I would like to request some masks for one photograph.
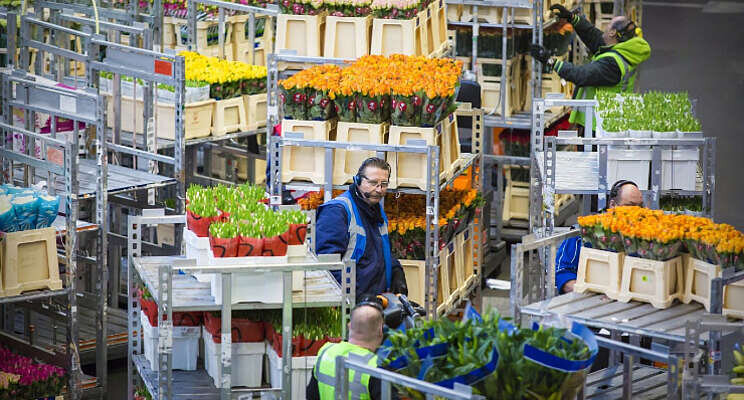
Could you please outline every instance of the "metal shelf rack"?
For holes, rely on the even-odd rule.
[[[0,73],[0,81],[2,85],[3,111],[4,118],[0,124],[2,140],[0,155],[5,173],[3,177],[4,181],[28,187],[45,179],[50,183],[58,176],[64,180],[64,189],[58,190],[51,184],[47,185],[51,194],[60,194],[64,203],[66,228],[64,234],[65,289],[58,291],[47,291],[18,296],[3,301],[24,302],[28,300],[37,300],[63,295],[67,295],[67,330],[65,352],[70,379],[68,392],[71,398],[76,399],[82,395],[80,385],[81,375],[78,334],[77,297],[77,268],[79,253],[78,232],[77,227],[79,207],[79,187],[78,176],[79,160],[78,123],[84,123],[95,130],[96,137],[100,139],[102,122],[101,118],[103,105],[100,98],[92,92],[66,89],[34,82],[34,76],[18,71]],[[49,161],[37,159],[34,154],[37,141],[42,147],[51,146],[63,149],[63,166]],[[49,114],[52,122],[50,135],[40,135],[33,130],[36,113]],[[3,333],[3,341],[13,343],[13,348],[27,350],[35,354],[46,354],[46,359],[52,358],[49,353],[34,347],[33,343],[28,343]],[[74,133],[59,139],[56,121],[58,117],[73,120]],[[13,134],[22,134],[25,140],[25,149],[15,150],[7,139]],[[98,266],[99,289],[104,290],[106,284],[105,267],[100,256],[97,260]],[[21,111],[24,119],[23,127],[16,126],[13,110]],[[102,192],[103,170],[99,170],[97,179],[99,183],[98,192]],[[103,226],[103,215],[97,212],[95,220],[97,226]],[[23,174],[19,176],[14,175],[16,163],[23,166]],[[101,250],[103,235],[99,233],[96,245]],[[15,14],[9,14],[13,21],[8,25],[15,30]],[[98,318],[96,324],[104,324],[105,320]],[[104,156],[98,156],[99,163]]]
[[[195,261],[179,257],[142,257],[141,252],[141,235],[143,227],[161,224],[186,224],[186,215],[164,216],[162,210],[143,210],[143,216],[129,216],[129,266],[128,272],[129,354],[128,395],[133,397],[137,374],[141,377],[153,397],[169,399],[176,398],[187,398],[194,393],[192,385],[174,385],[174,383],[195,378],[199,380],[199,391],[210,398],[231,399],[233,394],[243,392],[239,389],[231,390],[231,334],[222,335],[221,357],[222,363],[222,389],[217,389],[210,383],[201,387],[204,378],[203,373],[172,371],[172,342],[173,312],[185,310],[221,310],[221,332],[231,332],[231,311],[239,309],[254,309],[275,308],[283,310],[282,377],[282,398],[291,398],[292,324],[292,309],[295,305],[292,295],[292,271],[341,270],[343,285],[336,300],[314,302],[296,305],[300,307],[333,305],[342,307],[342,330],[345,336],[347,311],[355,304],[355,267],[353,261],[342,262],[339,255],[316,255],[309,253],[302,257],[290,257],[288,263],[221,266],[197,266]],[[233,274],[267,273],[265,272],[281,272],[283,276],[283,304],[267,305],[251,303],[233,304],[231,291]],[[140,307],[137,294],[141,282],[149,289],[158,307],[159,334],[158,357],[158,371],[152,371],[144,360],[139,334],[134,333],[140,331]],[[221,276],[223,290],[220,304],[196,304],[174,296],[174,276],[181,274],[214,273]],[[275,391],[278,389],[255,389],[254,391]]]
[[[483,143],[482,136],[483,129],[482,114],[479,110],[462,110],[463,116],[473,116],[473,140],[474,154],[464,155],[465,165],[442,185],[439,185],[439,146],[427,146],[425,141],[419,140],[410,141],[403,146],[354,143],[345,143],[302,139],[302,135],[291,132],[283,132],[281,137],[273,136],[270,128],[279,123],[282,117],[278,101],[279,95],[278,90],[279,62],[316,63],[332,63],[341,64],[348,60],[276,54],[269,54],[267,105],[268,110],[267,127],[270,176],[270,205],[281,206],[283,188],[296,188],[305,190],[309,188],[322,188],[325,202],[332,198],[333,156],[334,149],[374,151],[379,158],[390,152],[400,152],[425,154],[427,168],[426,190],[399,188],[401,192],[426,195],[426,258],[425,309],[429,318],[435,318],[437,314],[437,290],[439,239],[438,219],[439,213],[439,191],[450,184],[470,166],[473,184],[477,188],[483,187],[482,160],[481,156]],[[316,147],[325,149],[325,183],[321,185],[300,184],[293,182],[285,185],[282,181],[282,146]],[[482,250],[487,243],[484,239],[487,234],[481,234],[483,226],[477,229],[480,245],[475,249],[474,258],[478,264],[474,270],[476,277],[481,276],[478,269],[482,267]],[[479,284],[469,290],[481,288]],[[340,189],[347,185],[335,186]]]

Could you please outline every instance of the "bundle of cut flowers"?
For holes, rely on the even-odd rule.
[[[625,93],[616,93],[600,90],[596,92],[599,105],[596,111],[601,118],[601,128],[607,132],[642,131],[666,132],[672,137],[678,137],[679,133],[694,132],[701,132],[701,122],[694,116],[692,103],[686,92],[673,93],[650,91],[643,94]],[[677,135],[671,135],[676,131]]]
[[[715,264],[726,266],[734,266],[738,269],[744,268],[744,235],[728,224],[717,224],[708,218],[679,214],[666,213],[661,210],[654,210],[633,206],[614,207],[603,214],[578,217],[583,241],[595,248],[620,252],[624,251],[630,255],[655,260],[666,260],[675,257],[685,250],[695,258]]]
[[[0,399],[34,399],[59,395],[65,387],[66,373],[64,369],[52,365],[35,363],[32,359],[17,354],[0,345],[0,369],[3,373],[0,377]]]
[[[187,225],[197,236],[210,238],[210,243],[215,257],[274,256],[284,256],[288,245],[299,245],[304,243],[307,230],[307,215],[299,210],[274,212],[264,204],[265,194],[264,188],[252,185],[245,184],[235,187],[220,185],[213,187],[190,186],[187,191]]]
[[[459,86],[459,77],[462,71],[462,62],[450,59],[434,59],[423,57],[393,55],[388,57],[371,55],[362,57],[345,68],[327,65],[310,68],[280,82],[280,95],[285,119],[327,120],[337,115],[340,121],[377,124],[389,121],[395,125],[432,127],[456,109],[454,102],[456,91]]]
[[[185,77],[187,81],[202,82],[210,84],[210,97],[218,100],[266,92],[266,82],[267,70],[265,66],[252,65],[238,61],[223,60],[216,57],[204,56],[195,52],[183,51],[178,54],[185,58]]]

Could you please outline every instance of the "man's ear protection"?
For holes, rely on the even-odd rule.
[[[617,30],[615,36],[619,42],[623,42],[637,36],[641,37],[642,33],[641,29],[630,19],[627,24],[623,27],[621,29]]]
[[[358,186],[362,185],[361,184],[361,176],[359,174],[355,174],[357,175],[354,175],[353,180],[354,184],[356,184]]]

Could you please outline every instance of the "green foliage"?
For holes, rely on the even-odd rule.
[[[209,227],[209,232],[212,237],[226,239],[233,238],[237,237],[238,233],[237,227],[234,223],[228,222],[213,222]]]
[[[643,94],[625,93],[616,93],[599,90],[596,96],[599,103],[597,110],[602,119],[602,128],[608,132],[616,132],[628,130],[639,130],[661,132],[671,132],[675,131],[688,132],[701,132],[701,125],[699,121],[692,113],[692,105],[687,92],[667,93],[669,92],[650,91]]]

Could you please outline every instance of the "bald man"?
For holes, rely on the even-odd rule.
[[[335,392],[335,363],[338,356],[348,357],[348,353],[355,353],[371,366],[377,367],[377,357],[375,353],[382,342],[383,336],[383,318],[381,305],[374,300],[362,300],[352,311],[349,326],[349,342],[333,343],[327,343],[320,350],[311,380],[306,389],[306,399],[311,400],[333,400]],[[350,398],[355,398],[376,400],[381,398],[381,387],[380,380],[363,373],[360,379],[354,379],[355,371],[349,371],[350,387]],[[394,392],[392,397],[396,397]]]
[[[577,278],[577,271],[581,248],[581,237],[577,236],[564,240],[559,247],[556,253],[556,272],[555,276],[556,286],[560,294],[572,292]],[[614,183],[610,191],[609,197],[608,208],[620,206],[644,206],[642,193],[634,182],[626,180],[621,180]]]
[[[532,56],[556,73],[562,78],[575,84],[576,90],[573,97],[577,99],[593,99],[598,90],[613,92],[633,92],[637,67],[650,57],[650,45],[640,35],[640,30],[632,20],[625,16],[618,16],[613,18],[604,32],[592,25],[585,17],[570,11],[561,5],[555,4],[549,8],[556,12],[558,17],[571,23],[579,37],[587,47],[592,57],[589,63],[582,65],[575,65],[569,62],[555,59],[547,49],[539,45],[532,45],[531,52]],[[584,125],[585,119],[584,113],[573,110],[568,121],[573,124]]]

